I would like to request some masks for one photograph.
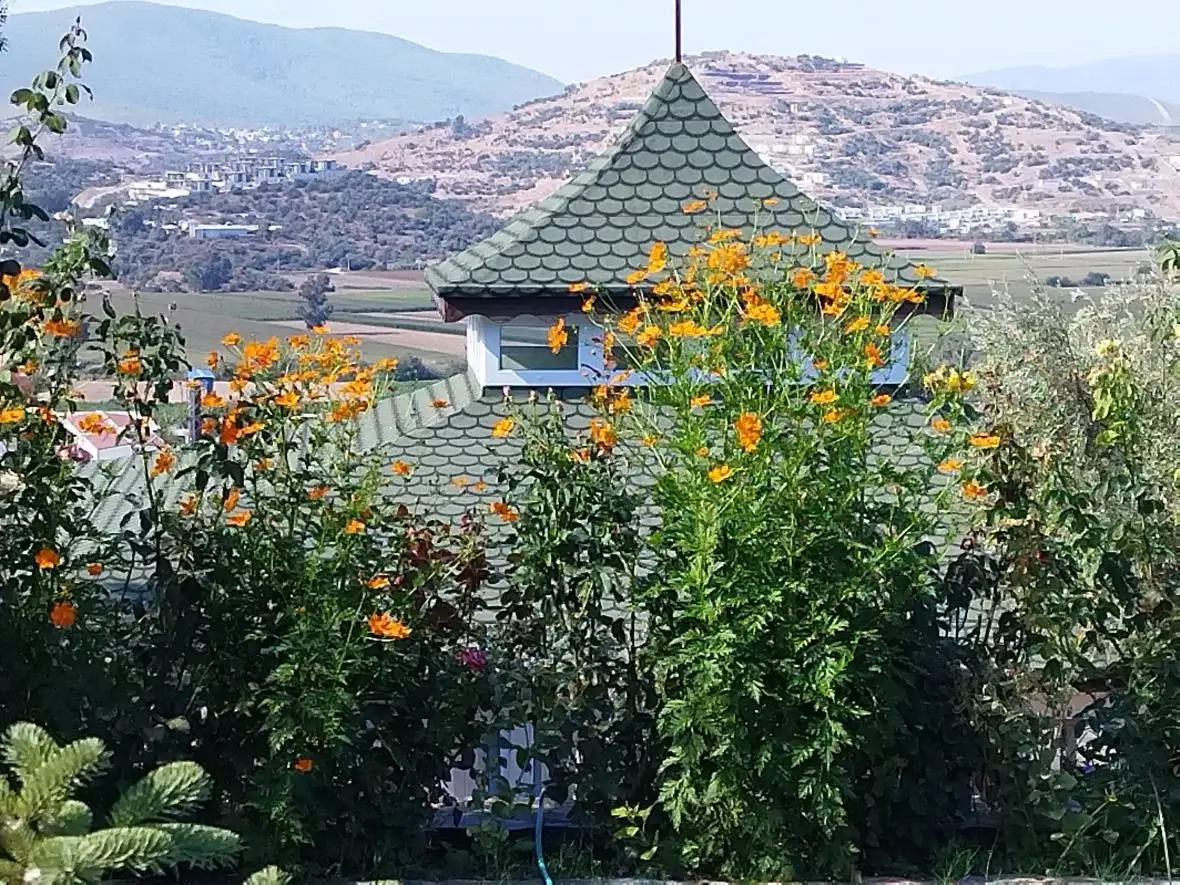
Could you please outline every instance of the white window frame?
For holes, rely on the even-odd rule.
[[[466,317],[468,366],[483,387],[533,388],[560,387],[590,387],[605,383],[618,374],[616,370],[607,370],[602,350],[602,329],[585,315],[565,315],[566,326],[577,329],[577,369],[517,370],[503,369],[500,362],[501,331],[505,323],[478,316]],[[894,330],[891,352],[894,359],[872,373],[872,384],[881,387],[896,387],[903,383],[907,374],[910,354],[910,334],[902,330]],[[625,378],[611,382],[618,385],[635,387],[658,383],[658,379],[633,371]],[[810,358],[805,357],[803,376],[799,383],[809,383],[818,377]],[[547,326],[556,321],[556,316],[527,315],[516,318]]]

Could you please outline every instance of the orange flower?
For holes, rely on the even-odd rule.
[[[192,495],[188,495],[179,502],[179,513],[183,516],[189,516],[194,514],[196,510],[196,498]]]
[[[592,313],[594,308],[595,299],[592,294],[584,299],[581,305],[581,311],[587,314]]]
[[[699,394],[699,395],[692,397],[689,402],[690,408],[697,408],[709,404],[711,397],[707,394]]]
[[[766,198],[762,201],[763,206],[768,207],[776,205],[781,201],[774,197],[770,197]]]
[[[988,433],[976,433],[968,438],[968,443],[973,447],[980,449],[989,449],[996,448],[1000,442],[1000,436]]]
[[[829,365],[828,361],[821,358],[813,359],[812,364],[817,371],[823,371],[827,369]]]
[[[252,517],[252,512],[249,510],[243,510],[230,515],[226,519],[226,525],[233,527],[243,527],[249,522]]]
[[[988,493],[985,487],[974,481],[968,481],[962,485],[961,489],[964,496],[971,500],[976,500],[985,497]]]
[[[79,418],[76,422],[78,429],[87,434],[96,435],[108,433],[114,429],[112,425],[104,418],[99,414],[93,413],[89,413]],[[0,420],[2,420],[2,414],[0,414]]]
[[[657,435],[653,434],[649,434],[644,436],[641,440],[641,444],[647,447],[653,446],[659,439]]]
[[[601,448],[609,449],[616,443],[617,439],[615,432],[610,424],[600,419],[592,419],[590,423],[589,434],[591,441]]]
[[[497,501],[489,504],[489,510],[493,513],[509,523],[516,521],[519,515],[504,501]]]
[[[293,391],[288,391],[278,395],[274,398],[274,402],[281,407],[289,409],[295,409],[299,404],[299,395]]]
[[[390,584],[390,579],[384,575],[378,574],[371,578],[366,582],[366,586],[372,589],[378,590],[387,588]]]
[[[820,391],[814,391],[809,396],[810,402],[817,405],[828,405],[838,401],[839,397],[837,393],[831,389]]]
[[[399,640],[404,639],[411,635],[412,630],[402,622],[394,618],[387,613],[375,613],[367,618],[368,629],[373,636],[383,639]]]
[[[762,422],[756,414],[744,412],[735,420],[734,425],[738,444],[745,452],[753,452],[761,438],[762,430]]]
[[[870,341],[864,345],[863,351],[866,359],[866,366],[870,368],[875,368],[883,365],[883,361],[880,349],[878,345]]]
[[[766,302],[762,302],[757,304],[752,305],[744,310],[743,315],[745,320],[756,322],[769,327],[779,324],[781,317],[780,312],[772,305]]]
[[[844,327],[844,332],[850,334],[862,331],[868,328],[869,322],[868,317],[862,315],[848,322]]]
[[[347,523],[344,529],[344,534],[356,534],[363,533],[366,528],[365,523],[358,519],[353,518]]]
[[[26,412],[24,408],[16,407],[7,408],[0,411],[0,423],[17,423],[24,419]]]
[[[960,459],[952,457],[948,457],[943,460],[937,465],[937,469],[940,473],[949,474],[959,471],[963,466]]]
[[[316,501],[323,499],[329,491],[328,485],[319,485],[312,488],[307,491],[307,496],[309,500]]]
[[[721,464],[713,467],[707,472],[707,478],[714,483],[720,483],[726,480],[732,476],[733,470],[727,465]]]
[[[590,460],[590,453],[588,449],[572,450],[569,454],[571,460],[577,463],[588,463]]]
[[[645,281],[648,275],[646,269],[641,269],[630,272],[625,278],[625,282],[629,285],[633,286]]]
[[[617,326],[618,330],[628,335],[632,334],[638,329],[640,322],[640,318],[638,308],[628,312],[618,319]]]
[[[487,488],[487,484],[481,480],[476,482],[470,487],[473,491],[478,492],[483,492]]]
[[[886,324],[878,324],[874,329],[875,334],[882,336],[889,336],[891,332],[890,327]]]
[[[665,268],[668,254],[666,245],[662,241],[657,241],[649,248],[647,273],[652,274],[660,273]]]
[[[74,337],[79,331],[81,326],[79,321],[62,319],[60,320],[55,319],[45,322],[44,327],[45,331],[50,335],[56,337]]]
[[[223,507],[226,512],[233,510],[236,506],[240,496],[239,490],[236,486],[231,488],[223,500]]]
[[[60,629],[64,629],[72,627],[76,621],[77,612],[76,607],[73,603],[66,601],[58,601],[52,606],[49,616],[50,621],[53,626]]]
[[[558,317],[552,326],[548,329],[547,336],[547,343],[552,353],[557,354],[568,342],[568,333],[565,328],[565,321],[563,317]]]
[[[87,573],[91,576],[98,576],[103,572],[104,568],[103,564],[99,562],[92,562],[86,565]]]
[[[235,332],[228,332],[221,340],[222,345],[228,347],[234,347],[241,343],[241,337]]]
[[[878,407],[884,406],[891,402],[892,397],[888,394],[882,393],[872,397],[869,402],[871,406]]]
[[[938,433],[945,433],[949,431],[951,427],[950,421],[941,417],[937,417],[930,420],[930,425],[933,430]]]
[[[460,489],[465,488],[469,485],[470,481],[466,476],[458,476],[451,479],[450,484]]]
[[[139,375],[142,369],[141,362],[138,356],[134,353],[129,353],[117,362],[117,369],[118,373],[126,375]]]
[[[914,274],[921,279],[930,278],[936,275],[935,269],[923,263],[914,266],[913,270]]]
[[[398,358],[390,357],[377,360],[373,365],[374,371],[386,373],[395,371],[398,365]]]
[[[259,472],[265,472],[271,469],[273,465],[273,459],[267,458],[261,458],[254,462],[254,469]]]
[[[707,203],[702,200],[692,200],[684,203],[681,208],[684,213],[689,214],[695,214],[707,208]]]
[[[827,411],[820,417],[825,423],[834,424],[841,420],[845,416],[842,410],[833,408]]]
[[[573,283],[568,286],[568,292],[575,294],[583,292],[589,289],[590,283],[583,281],[579,282]]]
[[[168,471],[174,466],[176,459],[171,450],[165,449],[158,453],[153,464],[150,472],[152,476],[158,476]]]
[[[660,337],[662,333],[659,326],[649,324],[642,329],[636,337],[636,343],[643,347],[653,347]]]
[[[440,409],[448,407],[450,404],[447,399],[440,398],[436,398],[431,400],[431,406],[436,409]]]
[[[807,287],[815,279],[815,275],[809,268],[798,268],[792,273],[791,282],[796,288],[803,289]]]
[[[54,549],[47,547],[42,547],[37,550],[34,555],[34,560],[37,566],[43,570],[54,569],[60,562],[60,556]]]
[[[309,773],[313,768],[313,763],[311,759],[307,757],[299,757],[293,761],[292,768],[299,773]]]
[[[392,470],[394,474],[402,476],[408,476],[411,472],[412,468],[408,463],[399,459],[392,464]]]
[[[215,351],[211,351],[207,354],[206,361],[207,366],[211,369],[216,369],[219,363],[220,358],[218,353]]]
[[[796,241],[801,245],[809,247],[812,246],[817,245],[823,240],[818,233],[811,233],[797,236]]]
[[[504,438],[511,434],[515,424],[514,419],[509,417],[505,417],[496,422],[492,429],[492,436],[495,438]]]

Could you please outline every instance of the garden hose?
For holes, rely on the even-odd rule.
[[[534,847],[537,863],[544,885],[554,885],[546,866],[543,853],[542,837],[543,821],[543,781],[540,775],[540,764],[535,755],[532,759],[536,804],[534,830]],[[531,725],[532,746],[535,750],[536,727]]]

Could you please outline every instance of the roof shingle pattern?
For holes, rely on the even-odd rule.
[[[634,290],[625,280],[630,272],[645,265],[647,252],[656,241],[664,242],[673,256],[682,257],[700,238],[705,223],[751,232],[814,233],[822,237],[819,252],[841,250],[863,265],[884,269],[893,282],[937,288],[947,284],[936,279],[922,281],[914,272],[914,264],[890,256],[859,231],[807,197],[788,179],[765,163],[740,137],[684,64],[674,64],[618,142],[584,171],[533,208],[522,213],[496,234],[426,271],[426,280],[436,295],[504,299],[567,294],[570,284],[586,282],[616,297]],[[684,203],[712,196],[700,214],[684,212]]]

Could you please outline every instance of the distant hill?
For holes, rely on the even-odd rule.
[[[1158,217],[1180,217],[1180,169],[1167,134],[989,88],[903,75],[813,56],[785,57],[711,52],[686,59],[691,69],[753,149],[815,197],[843,207],[914,203],[948,208],[1016,206],[1046,213],[1140,208]],[[343,163],[397,179],[430,179],[440,195],[470,199],[475,207],[505,217],[543,198],[619,136],[664,73],[666,60],[644,68],[571,86],[564,94],[531,102],[505,115],[460,126],[432,126],[333,155]]]
[[[334,28],[294,29],[252,22],[217,13],[130,0],[10,16],[5,32],[9,45],[0,65],[0,88],[9,93],[55,62],[58,39],[79,14],[96,59],[84,78],[95,91],[95,103],[80,109],[87,116],[138,125],[183,122],[205,125],[251,127],[329,125],[375,119],[426,122],[463,115],[473,117],[502,112],[523,101],[562,91],[562,83],[546,75],[488,56],[442,53],[392,36]]]
[[[966,75],[962,79],[974,84],[1019,92],[1031,91],[1076,96],[1086,93],[1097,93],[1109,96],[1118,96],[1129,102],[1152,100],[1180,105],[1180,54],[1125,57],[1066,67],[1026,66],[999,69]]]
[[[1164,102],[1142,96],[1096,92],[1062,93],[1023,89],[1015,89],[1013,93],[1026,97],[1082,110],[1111,120],[1139,125],[1180,126],[1180,103]]]

